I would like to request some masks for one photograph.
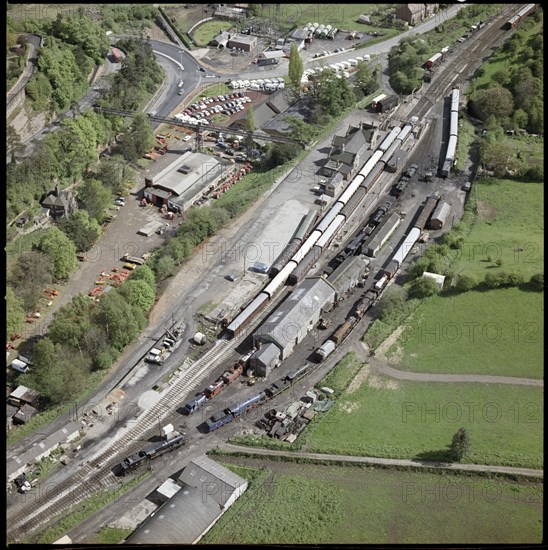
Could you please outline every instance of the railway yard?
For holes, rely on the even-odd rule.
[[[387,288],[404,284],[407,268],[462,217],[468,194],[461,187],[473,178],[472,161],[460,159],[464,169],[457,174],[452,171],[468,79],[507,35],[506,24],[517,10],[515,5],[505,5],[496,16],[478,26],[466,41],[452,45],[439,56],[430,58],[428,68],[435,65],[430,82],[403,101],[394,111],[381,115],[362,110],[354,112],[352,122],[376,125],[370,148],[351,177],[341,183],[336,194],[318,208],[314,187],[324,181],[318,168],[331,142],[333,133],[314,145],[300,165],[275,185],[229,242],[217,241],[210,249],[216,263],[209,264],[207,244],[202,253],[203,276],[195,294],[184,305],[195,313],[212,303],[209,313],[200,314],[200,326],[207,328],[208,340],[205,349],[189,358],[189,331],[179,324],[175,333],[169,330],[169,351],[161,367],[140,362],[111,389],[126,396],[114,414],[106,414],[109,398],[84,411],[94,421],[68,463],[22,498],[17,493],[8,494],[7,517],[9,539],[18,543],[99,490],[117,490],[121,484],[147,468],[153,475],[131,493],[136,503],[189,461],[221,446],[232,438],[251,434],[294,441],[313,418],[323,416],[335,400],[329,388],[319,389],[318,384],[348,352],[360,348],[359,357],[368,357],[360,338],[378,316],[377,303]],[[315,296],[289,309],[289,304],[307,283]],[[282,358],[263,363],[259,358],[271,346],[282,348]],[[260,468],[259,460],[230,458],[228,462]],[[160,428],[171,424],[174,431],[159,442]],[[86,541],[84,531],[75,529],[72,542]],[[332,131],[341,134],[346,130],[348,118]],[[118,501],[105,508],[104,515],[115,513]],[[437,225],[432,219],[440,209],[444,212]],[[96,528],[100,522],[98,514],[89,520]],[[243,242],[254,258],[241,253]],[[233,283],[223,279],[228,274],[237,274]],[[264,271],[259,273],[256,262],[265,263]],[[319,284],[326,296],[320,304]],[[268,375],[258,375],[261,367]]]

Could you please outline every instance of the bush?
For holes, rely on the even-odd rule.
[[[477,282],[472,276],[464,274],[460,274],[457,278],[454,288],[459,292],[466,292],[472,290],[477,286]]]
[[[409,290],[409,296],[412,298],[420,299],[432,296],[438,294],[439,290],[438,284],[432,278],[428,277],[422,277],[414,280],[411,284]]]
[[[543,273],[538,273],[531,276],[529,283],[530,287],[535,291],[542,292],[544,289],[544,273],[542,272]]]

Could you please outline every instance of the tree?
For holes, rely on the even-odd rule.
[[[154,270],[157,280],[161,281],[171,276],[175,273],[175,261],[171,256],[167,255],[163,255],[158,258],[154,266]]]
[[[146,320],[142,311],[138,306],[132,306],[120,292],[112,291],[102,297],[96,317],[99,325],[105,329],[108,341],[115,348],[121,351],[129,344],[146,325]]]
[[[51,229],[42,237],[37,246],[38,250],[48,255],[53,265],[53,270],[54,276],[58,279],[66,279],[72,271],[74,271],[78,266],[75,247],[71,240],[59,229],[55,227]]]
[[[46,338],[37,344],[37,348],[45,339],[44,349],[39,351],[40,362],[35,361],[33,372],[25,375],[25,381],[32,387],[36,389],[53,405],[64,403],[80,394],[86,385],[90,364],[90,359],[64,346],[50,342]]]
[[[414,280],[411,284],[409,291],[409,296],[412,298],[422,299],[423,298],[432,296],[438,293],[439,289],[438,285],[435,280],[429,277],[422,277]]]
[[[531,276],[529,283],[530,283],[530,287],[535,291],[542,292],[544,289],[544,273],[542,272],[543,273],[538,273]]]
[[[260,15],[262,8],[261,4],[257,4],[253,3],[255,4],[249,4],[248,7],[248,14],[254,17],[258,17]]]
[[[380,302],[380,315],[381,319],[385,319],[394,311],[400,310],[405,304],[407,297],[407,292],[401,287],[392,285],[384,293]]]
[[[152,148],[154,141],[152,129],[146,114],[140,113],[133,118],[131,127],[124,135],[120,144],[120,150],[125,159],[131,162],[137,161],[144,153],[148,152]]]
[[[472,276],[465,274],[459,274],[456,281],[455,285],[455,289],[459,292],[466,292],[472,290],[477,286],[477,282]]]
[[[156,282],[154,273],[151,268],[147,265],[143,265],[136,268],[132,273],[129,278],[129,280],[142,280],[146,282],[151,288],[156,289]]]
[[[300,148],[295,146],[295,144],[283,143],[275,143],[269,150],[262,162],[263,169],[269,170],[273,168],[284,164],[292,159],[299,154]]]
[[[336,116],[340,115],[342,111],[355,104],[355,95],[346,78],[340,79],[336,78],[333,70],[324,70],[317,80],[316,87],[317,89],[316,94],[317,102],[321,105],[323,112],[331,116]]]
[[[101,228],[95,218],[90,218],[87,210],[78,210],[72,214],[70,218],[64,218],[59,221],[58,226],[73,242],[78,252],[85,252],[91,249],[101,232]]]
[[[511,92],[505,88],[498,86],[478,91],[474,100],[484,119],[485,119],[492,115],[501,122],[509,117],[513,111],[513,98]]]
[[[7,152],[11,154],[11,162],[14,163],[18,155],[25,151],[25,146],[22,144],[21,139],[18,133],[11,124],[8,124],[6,132],[6,138]]]
[[[454,462],[459,462],[469,454],[471,447],[471,442],[469,434],[465,428],[459,428],[459,430],[455,433],[453,437],[452,442],[449,447],[451,458]]]
[[[50,324],[48,330],[48,337],[55,343],[68,345],[70,347],[83,353],[82,343],[84,334],[89,330],[92,324],[92,305],[88,297],[78,294],[72,298],[70,303],[61,307],[58,311],[54,313],[54,319]]]
[[[302,59],[301,59],[296,43],[292,43],[290,49],[289,64],[288,73],[291,83],[293,89],[296,94],[300,95],[301,80],[304,71]]]
[[[17,296],[23,300],[24,308],[28,311],[35,309],[38,304],[45,286],[52,283],[54,278],[53,271],[53,265],[49,256],[41,252],[35,250],[31,250],[20,254],[8,277],[9,282]]]
[[[24,326],[25,317],[25,313],[22,307],[23,304],[21,299],[16,296],[13,290],[10,286],[7,286],[6,291],[6,333],[7,339],[19,331],[22,331],[22,327]]]
[[[249,132],[253,132],[255,129],[254,114],[252,106],[250,106],[246,115],[246,130]]]
[[[359,62],[357,66],[356,76],[355,78],[356,82],[365,95],[369,95],[377,88],[377,84],[376,79],[374,75],[370,69],[367,63],[363,62]]]
[[[502,177],[507,175],[508,171],[516,173],[521,165],[516,157],[516,153],[511,143],[496,141],[492,143],[487,141],[482,144],[480,150],[481,160],[483,165],[488,168],[493,170],[494,174],[498,177]]]
[[[90,217],[95,219],[98,223],[102,223],[106,215],[106,209],[112,204],[114,197],[111,191],[103,186],[98,180],[91,179],[84,182],[84,183],[79,189],[77,197],[79,203],[82,208],[87,211]]]
[[[121,293],[125,296],[130,304],[137,305],[146,314],[154,304],[155,300],[155,291],[145,280],[136,280],[128,280],[121,289]]]

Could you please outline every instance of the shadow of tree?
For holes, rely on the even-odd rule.
[[[415,461],[429,463],[435,463],[431,465],[439,465],[453,462],[449,449],[441,449],[439,450],[425,451],[418,454],[412,459]]]

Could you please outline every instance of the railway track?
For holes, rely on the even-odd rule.
[[[197,391],[220,363],[225,362],[239,345],[249,336],[245,331],[231,340],[220,339],[213,348],[189,367],[176,381],[160,400],[138,418],[136,423],[114,442],[83,464],[77,472],[62,482],[44,491],[40,486],[36,487],[36,492],[28,496],[35,499],[23,507],[19,506],[8,509],[7,520],[8,530],[7,535],[8,541],[19,542],[48,521],[100,490],[116,488],[120,485],[111,469],[124,457],[140,449],[143,441],[151,436],[153,431],[157,431],[159,422],[174,411],[189,396]],[[272,312],[286,295],[283,291],[258,317],[259,322]]]
[[[245,331],[231,340],[219,340],[216,345],[182,374],[158,402],[140,416],[137,423],[129,429],[114,442],[80,467],[79,471],[46,491],[36,488],[33,501],[24,506],[11,507],[7,512],[8,540],[18,542],[50,520],[99,490],[118,488],[118,481],[110,469],[124,456],[132,453],[151,432],[156,430],[160,421],[172,412],[181,402],[198,389],[217,366],[232,354],[234,349],[246,339],[249,334]],[[445,94],[446,90],[464,69],[474,61],[480,61],[485,52],[485,44],[491,44],[506,33],[499,28],[515,10],[517,6],[513,5],[504,10],[487,28],[480,36],[476,35],[475,39],[467,50],[467,55],[455,60],[430,86],[428,91],[411,111],[410,116],[424,117],[435,102]],[[261,314],[258,320],[264,319],[278,304],[287,293],[283,291]]]
[[[493,47],[498,39],[508,34],[508,31],[501,29],[502,24],[508,20],[509,16],[516,11],[519,5],[509,5],[494,19],[490,21],[488,26],[472,35],[468,42],[468,46],[463,54],[459,58],[452,61],[450,65],[446,64],[442,74],[438,75],[429,86],[427,92],[423,95],[414,108],[410,111],[410,116],[416,116],[420,119],[424,117],[430,109],[440,98],[445,96],[449,88],[457,77],[467,68],[468,73],[472,67],[479,66],[486,53],[486,48]]]

